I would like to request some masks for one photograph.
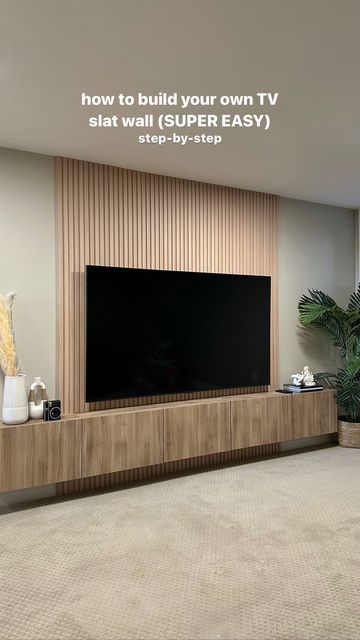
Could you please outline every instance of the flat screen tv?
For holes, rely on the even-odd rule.
[[[225,389],[246,386],[268,385],[270,381],[270,312],[271,278],[266,276],[252,276],[93,266],[86,266],[86,402],[144,396]]]

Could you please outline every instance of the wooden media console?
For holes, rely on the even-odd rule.
[[[332,433],[337,432],[337,414],[334,391],[326,391],[294,394],[260,393],[115,409],[70,415],[54,422],[30,421],[21,425],[0,425],[0,492],[69,481],[198,457]]]

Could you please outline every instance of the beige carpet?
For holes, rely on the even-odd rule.
[[[360,451],[330,447],[324,449],[176,478],[141,486],[68,500],[54,500],[24,509],[4,510],[0,520],[0,638],[6,640],[55,639],[104,640],[127,639],[352,640],[360,637]]]

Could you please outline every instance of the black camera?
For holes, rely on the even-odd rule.
[[[49,400],[44,402],[43,407],[43,419],[46,421],[55,421],[61,419],[61,400]]]

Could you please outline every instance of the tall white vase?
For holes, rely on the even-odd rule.
[[[41,377],[35,377],[34,382],[30,385],[29,392],[28,400],[29,408],[29,415],[31,419],[41,419],[43,416],[43,409],[44,403],[48,398],[45,384],[42,382]]]
[[[27,421],[28,417],[28,404],[26,384],[26,375],[20,374],[16,376],[5,376],[5,380],[3,394],[2,422],[6,424],[20,424]]]

